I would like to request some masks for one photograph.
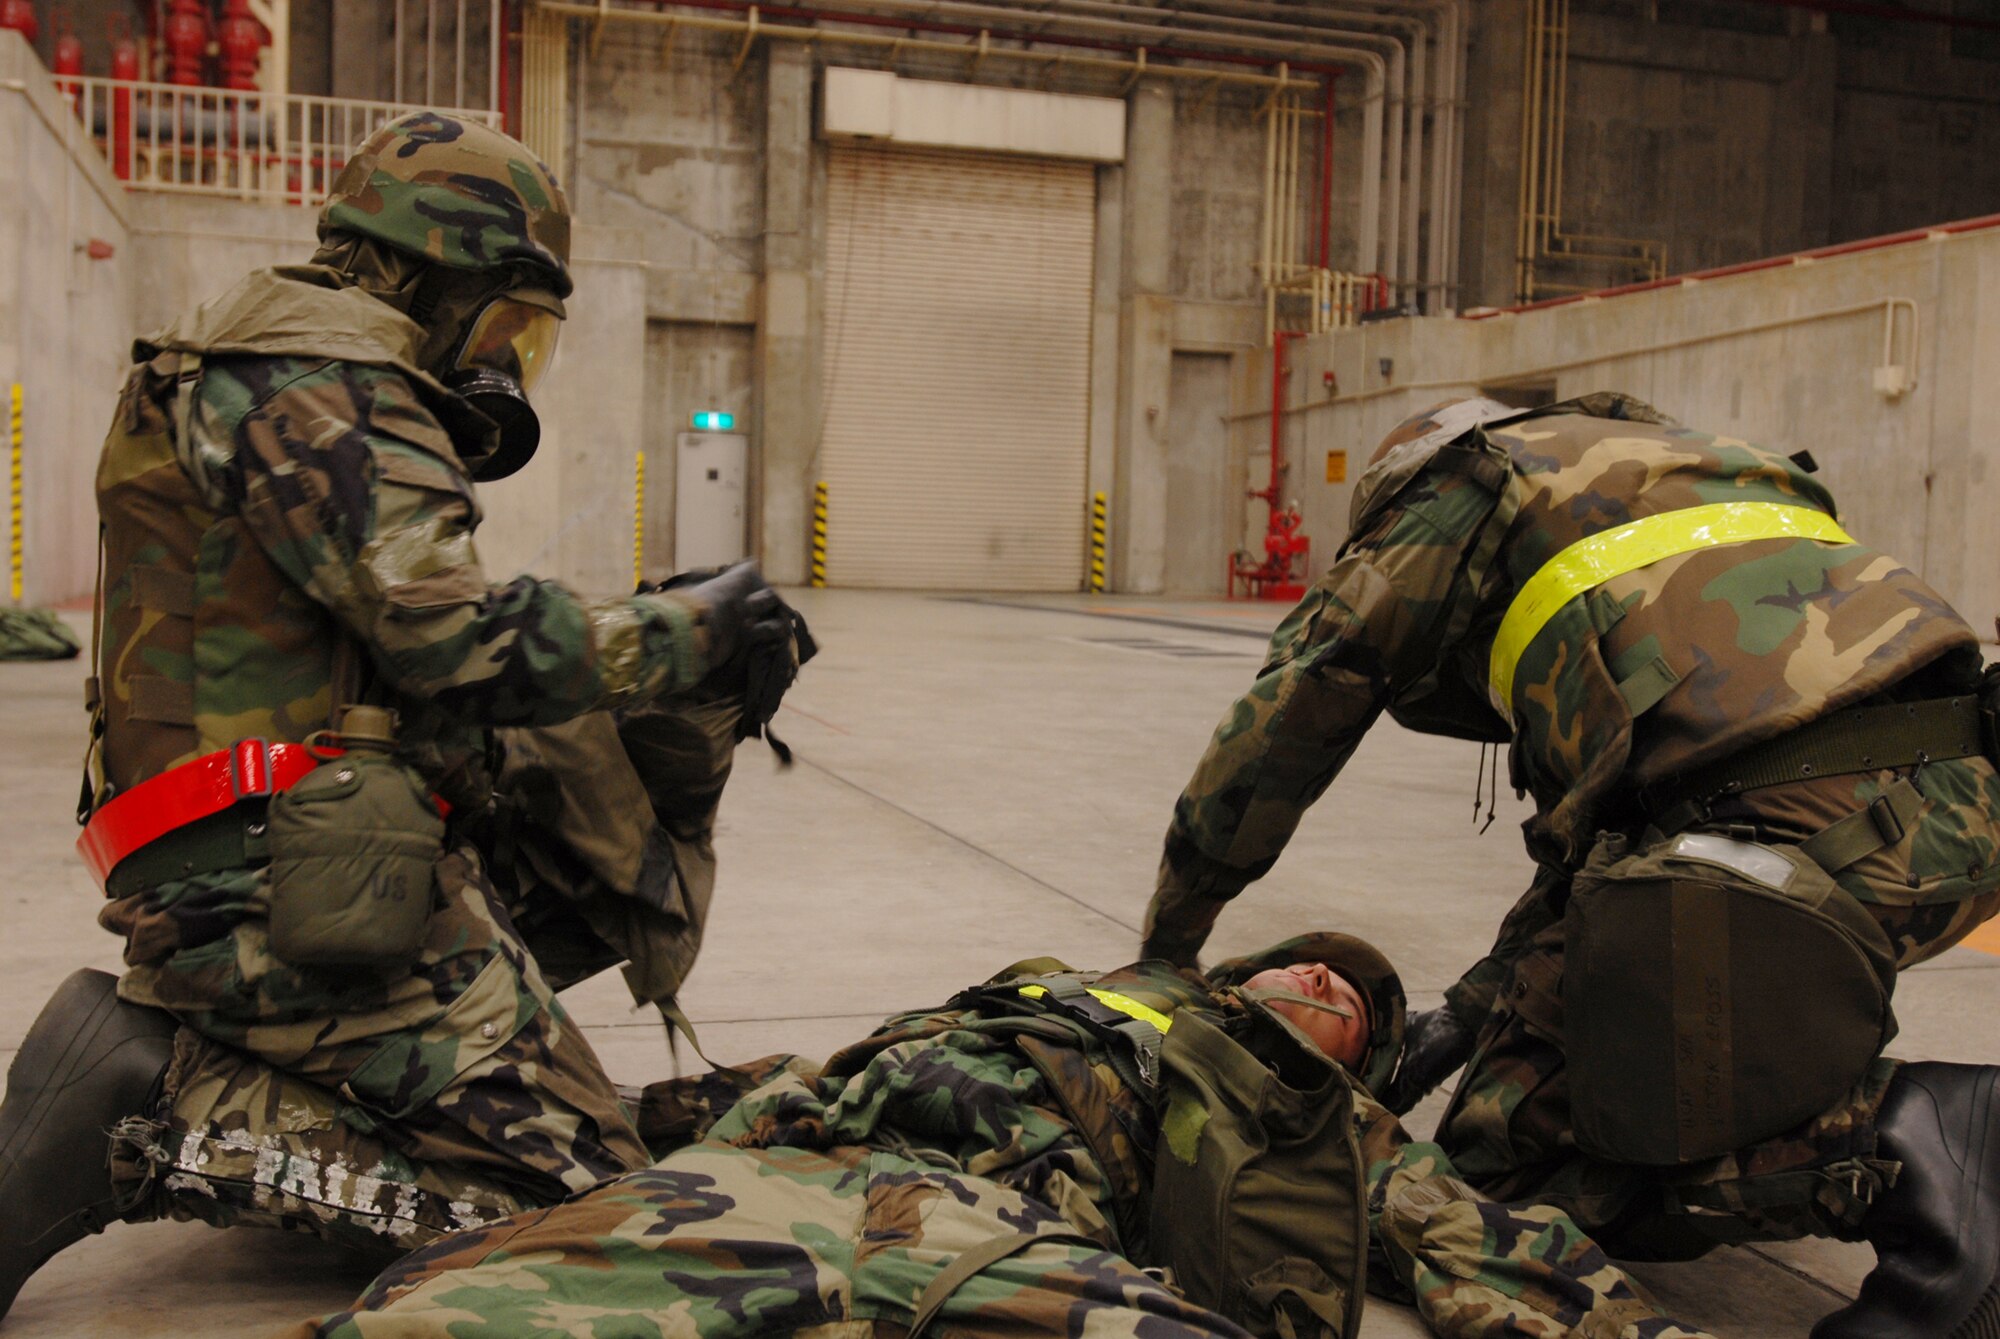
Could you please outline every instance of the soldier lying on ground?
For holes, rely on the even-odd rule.
[[[789,1055],[648,1088],[639,1121],[660,1161],[577,1199],[438,1241],[385,1271],[350,1311],[299,1332],[336,1339],[423,1333],[586,1333],[727,1339],[796,1334],[916,1336],[926,1328],[987,1337],[1351,1336],[1359,1324],[1364,1286],[1414,1304],[1441,1336],[1690,1339],[1701,1332],[1660,1317],[1559,1208],[1497,1205],[1471,1192],[1436,1145],[1413,1142],[1365,1086],[1386,1081],[1401,1050],[1404,999],[1396,974],[1375,949],[1347,936],[1316,933],[1219,966],[1206,977],[1156,961],[1083,976],[1048,958],[1021,963],[936,1009],[903,1014],[819,1066]]]
[[[697,852],[720,778],[713,755],[679,811],[637,778],[567,765],[568,776],[622,789],[625,826],[560,868],[562,751],[618,738],[603,714],[565,738],[495,735],[623,708],[644,748],[644,702],[670,698],[706,713],[699,736],[775,662],[795,665],[790,615],[749,564],[700,584],[592,602],[532,575],[490,584],[471,542],[480,513],[472,484],[519,470],[540,438],[529,396],[549,361],[570,288],[568,205],[543,164],[502,133],[430,112],[395,120],[360,146],[333,187],[313,264],[258,272],[160,334],[141,341],[97,473],[105,558],[83,849],[109,896],[99,920],[125,940],[126,975],[77,973],[48,1004],[13,1061],[0,1118],[0,1314],[44,1259],[107,1221],[163,1215],[288,1226],[399,1248],[579,1191],[650,1161],[627,1112],[510,916],[565,945],[562,980],[626,957],[635,993],[668,1003],[690,959],[706,889]],[[494,776],[512,767],[516,793],[494,814]],[[522,827],[539,814],[559,827],[552,845]]]
[[[1337,562],[1278,629],[1256,684],[1228,711],[1175,808],[1146,933],[1146,953],[1191,965],[1223,905],[1274,864],[1306,808],[1324,792],[1381,712],[1423,732],[1510,745],[1510,777],[1538,806],[1525,830],[1540,871],[1485,958],[1448,992],[1445,1008],[1419,1016],[1387,1104],[1398,1112],[1470,1060],[1436,1138],[1465,1179],[1493,1199],[1553,1203],[1625,1258],[1692,1258],[1717,1243],[1824,1235],[1870,1241],[1879,1258],[1859,1301],[1816,1327],[1818,1339],[1918,1339],[2000,1332],[2000,1069],[1887,1061],[1895,972],[1944,952],[2000,907],[2000,788],[1993,723],[2000,692],[1970,627],[1911,570],[1848,537],[1809,461],[1679,427],[1639,402],[1608,393],[1526,412],[1478,399],[1443,404],[1392,431],[1356,487],[1351,534]]]

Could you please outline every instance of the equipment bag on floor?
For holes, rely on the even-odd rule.
[[[54,611],[46,609],[0,609],[0,660],[50,660],[74,658],[79,654],[80,645],[76,636]]]

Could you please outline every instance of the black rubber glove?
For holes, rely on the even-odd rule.
[[[1446,1006],[1410,1015],[1406,1024],[1403,1049],[1398,1067],[1382,1093],[1375,1095],[1391,1112],[1401,1117],[1470,1059],[1475,1046],[1476,1031],[1466,1028]]]
[[[784,696],[801,669],[819,650],[802,615],[779,600],[783,620],[782,631],[773,637],[762,623],[754,629],[747,650],[743,689],[743,710],[736,729],[737,740],[764,737],[783,764],[791,764],[790,748],[767,729]]]
[[[789,610],[766,582],[754,560],[735,565],[691,586],[670,582],[667,587],[704,605],[704,625],[710,635],[708,661],[711,673],[736,662],[740,653],[755,643],[783,640],[790,632]]]

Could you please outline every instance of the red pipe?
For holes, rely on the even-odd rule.
[[[755,4],[760,19],[787,18],[819,22],[833,22],[975,37],[983,32],[997,39],[1130,54],[1144,48],[1149,58],[1163,57],[1267,68],[1285,64],[1289,72],[1338,77],[1342,67],[1313,62],[1292,62],[1232,52],[1214,52],[1177,47],[1033,33],[869,14],[860,14],[810,7]],[[746,0],[642,0],[654,9],[687,8],[746,14],[753,6]]]
[[[2000,227],[2000,213],[1923,228],[1914,229],[1669,277],[1467,314],[1462,319],[1481,320],[1500,315],[1548,309],[1592,299],[1613,298],[1783,267],[1805,261],[1829,259],[1927,240],[1937,234],[1956,235]]]
[[[1273,358],[1271,430],[1270,435],[1270,473],[1267,488],[1252,495],[1263,498],[1275,514],[1280,496],[1282,464],[1283,388],[1285,370],[1285,348],[1287,341],[1294,337],[1293,332],[1277,330],[1273,337]]]
[[[1303,517],[1296,507],[1280,507],[1285,469],[1283,457],[1283,388],[1286,373],[1284,354],[1286,342],[1302,337],[1302,332],[1278,331],[1273,334],[1270,478],[1265,490],[1252,490],[1249,495],[1266,501],[1268,509],[1263,562],[1254,565],[1245,561],[1246,554],[1233,555],[1229,563],[1230,593],[1233,598],[1237,581],[1244,582],[1253,598],[1296,601],[1304,594],[1303,572],[1309,562],[1310,540],[1297,532]]]

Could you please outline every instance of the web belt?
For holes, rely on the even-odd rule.
[[[1653,791],[1654,822],[1666,833],[1675,833],[1706,819],[1715,799],[1780,784],[1864,772],[1901,768],[1989,753],[1993,747],[1984,730],[1979,698],[1968,695],[1906,703],[1891,703],[1839,711],[1707,766],[1671,779]],[[1899,842],[1921,805],[1923,797],[1907,779],[1891,785],[1870,804],[1809,838],[1801,847],[1826,869],[1839,870],[1879,848]]]

